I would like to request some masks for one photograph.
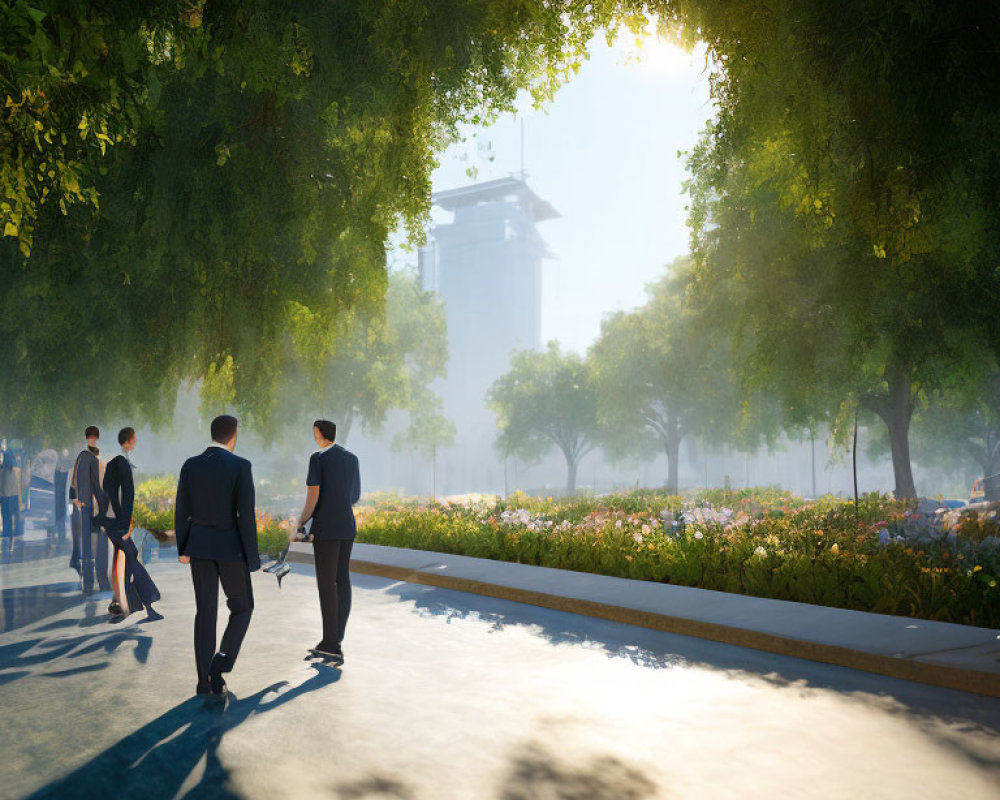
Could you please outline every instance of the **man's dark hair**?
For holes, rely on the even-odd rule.
[[[234,416],[228,415],[220,415],[213,419],[211,425],[211,437],[214,442],[221,444],[226,444],[233,439],[237,431],[238,425],[238,421]]]
[[[335,442],[336,434],[336,424],[327,420],[316,420],[314,423],[314,427],[318,429],[322,437],[328,441]]]
[[[128,442],[135,436],[136,432],[133,427],[128,426],[120,430],[118,434],[118,439],[119,445],[124,445]]]
[[[85,430],[85,438],[100,438],[100,433],[99,428],[95,426],[88,426]]]

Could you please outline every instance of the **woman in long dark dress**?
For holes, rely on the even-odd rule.
[[[120,431],[118,438],[123,452],[108,463],[103,480],[103,487],[109,498],[109,507],[103,519],[103,526],[114,548],[112,572],[112,585],[114,600],[109,607],[109,613],[118,618],[122,618],[144,607],[150,620],[163,618],[153,609],[152,604],[160,599],[159,591],[139,559],[139,555],[131,534],[134,499],[134,483],[131,464],[126,455],[134,449],[136,442],[136,434],[134,428],[128,427]]]

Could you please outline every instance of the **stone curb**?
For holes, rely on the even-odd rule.
[[[352,572],[487,596],[677,634],[860,670],[921,683],[1000,698],[1000,674],[888,655],[749,629],[641,609],[543,592],[404,566],[351,558]],[[312,548],[299,545],[288,553],[289,562],[313,564]],[[366,548],[378,547],[379,553],[412,552],[390,547],[365,544]],[[529,565],[517,565],[531,569],[542,569]],[[487,559],[473,559],[488,563]]]

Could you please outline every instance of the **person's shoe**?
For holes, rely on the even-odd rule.
[[[211,688],[209,683],[206,679],[205,681],[199,680],[196,687],[196,695],[206,695],[211,694]]]
[[[94,592],[95,573],[94,566],[94,561],[91,559],[81,559],[81,573],[82,591],[85,596],[91,596]]]
[[[222,676],[223,669],[225,665],[225,656],[218,652],[213,658],[209,668],[208,680],[212,695],[224,695],[226,688],[226,684]]]
[[[116,616],[125,615],[122,607],[117,601],[112,601],[108,607],[108,613],[112,616]]]
[[[323,658],[338,665],[344,663],[344,656],[340,645],[329,646],[322,642],[315,647],[310,649],[310,653]]]
[[[159,613],[151,605],[146,607],[147,617],[141,622],[151,622],[160,620],[165,619],[163,615]]]

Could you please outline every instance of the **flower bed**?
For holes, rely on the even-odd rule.
[[[358,509],[359,541],[523,563],[846,608],[1000,628],[1000,525],[996,510],[939,512],[873,494],[862,497],[856,514],[853,502],[827,497],[812,501],[770,488],[675,495],[648,490],[597,497],[539,498],[516,494],[505,501],[494,496],[472,495],[433,503],[390,495],[366,496]],[[147,480],[137,486],[135,525],[162,534],[173,527],[174,477]],[[262,555],[276,555],[288,544],[289,522],[258,511],[259,548]]]
[[[275,558],[289,547],[289,536],[290,522],[285,519],[279,519],[259,509],[256,512],[258,547],[259,553],[262,559],[266,556]]]
[[[853,503],[828,497],[812,502],[771,490],[680,495],[640,492],[596,498],[539,499],[516,495],[507,501],[481,497],[465,503],[379,504],[359,513],[359,541],[444,552],[846,608],[1000,628],[1000,548],[996,547],[998,526],[994,510],[985,514],[921,513],[907,504],[876,495],[863,497],[857,515]]]
[[[166,540],[166,534],[174,528],[174,505],[176,494],[176,478],[169,476],[155,476],[142,481],[136,485],[133,512],[133,527],[147,529],[161,542]]]
[[[172,531],[174,527],[174,508],[177,482],[174,476],[157,476],[143,481],[137,484],[133,516],[133,527],[146,529],[162,542],[167,540],[167,532]],[[288,547],[290,523],[287,519],[281,519],[258,509],[256,513],[258,536],[258,548],[261,556],[275,557]]]

